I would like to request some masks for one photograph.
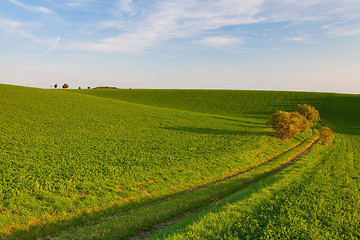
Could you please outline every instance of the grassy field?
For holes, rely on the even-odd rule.
[[[360,156],[360,127],[350,133],[337,134],[337,138],[333,146],[329,148],[319,145],[308,155],[292,166],[278,174],[269,177],[225,199],[219,204],[213,204],[210,208],[183,221],[159,232],[150,239],[360,239],[360,166],[359,162]]]
[[[221,90],[158,90],[136,89],[92,89],[90,90],[72,90],[72,91],[89,95],[120,100],[146,105],[197,112],[236,117],[249,116],[262,116],[266,118],[276,110],[283,110],[294,111],[298,104],[306,103],[311,105],[318,109],[322,118],[327,120],[331,123],[341,124],[354,123],[354,119],[359,119],[360,113],[360,109],[350,107],[353,106],[359,106],[359,95],[328,93],[300,92],[257,91]]]
[[[295,146],[309,136],[310,132],[297,136],[292,142],[284,142],[272,137],[272,132],[264,123],[275,109],[292,110],[300,103],[309,103],[318,108],[322,117],[328,121],[339,137],[332,154],[329,149],[320,147],[319,154],[314,160],[343,153],[339,149],[357,149],[358,139],[353,137],[354,132],[358,131],[360,118],[360,100],[358,95],[315,93],[244,91],[179,90],[49,90],[0,85],[1,132],[0,173],[2,183],[0,187],[0,236],[8,238],[32,238],[51,236],[61,239],[115,238],[128,237],[140,231],[151,229],[155,224],[186,212],[211,204],[215,196],[222,198],[241,190],[244,186],[239,186],[239,181],[250,182],[255,178],[264,178],[269,170],[280,165],[286,156],[274,161],[224,185],[204,189],[188,194],[180,195],[184,191],[221,178],[245,169],[253,168],[259,163]],[[348,139],[344,133],[350,134],[349,138],[354,145],[346,144],[347,148],[342,147],[341,139]],[[359,159],[355,153],[353,161],[357,167]],[[177,205],[174,211],[163,212]],[[323,161],[326,166],[330,166],[327,161]],[[358,210],[359,206],[355,204],[354,209]],[[118,227],[125,225],[120,232]],[[238,232],[234,226],[234,235]],[[170,234],[188,234],[184,232]],[[226,237],[220,232],[219,237]],[[309,165],[305,170],[312,169]],[[169,201],[156,201],[160,199]]]

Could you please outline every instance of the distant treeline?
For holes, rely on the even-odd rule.
[[[93,88],[94,89],[119,89],[116,87],[104,86],[101,86]]]

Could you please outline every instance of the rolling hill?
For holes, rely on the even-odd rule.
[[[300,103],[308,103],[316,107],[341,139],[346,136],[354,145],[345,145],[357,149],[360,115],[360,96],[343,94],[261,91],[191,90],[149,90],[119,89],[67,90],[46,90],[7,85],[0,85],[1,122],[0,129],[1,163],[0,174],[2,181],[0,192],[0,236],[14,238],[34,238],[58,234],[58,238],[89,238],[83,226],[92,223],[95,227],[109,222],[108,217],[116,214],[125,216],[135,210],[166,198],[170,199],[189,190],[246,169],[253,168],[260,163],[296,146],[308,137],[313,138],[310,132],[297,136],[293,141],[284,142],[272,137],[272,130],[265,125],[266,120],[275,109],[292,110]],[[135,222],[140,228],[128,228],[126,233],[103,234],[104,238],[130,236],[153,225]],[[358,154],[353,150],[354,172],[359,164]],[[321,156],[331,156],[328,149],[322,148]],[[205,188],[199,197],[212,196]],[[258,174],[268,171],[264,167]],[[234,184],[231,191],[238,191]],[[181,210],[172,214],[182,214]],[[96,227],[88,232],[97,231]]]

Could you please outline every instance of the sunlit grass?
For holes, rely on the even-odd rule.
[[[360,204],[360,191],[358,187],[360,182],[360,141],[359,137],[360,131],[348,131],[344,130],[341,134],[337,134],[336,140],[332,146],[326,147],[319,145],[299,161],[280,173],[269,177],[223,200],[221,205],[214,204],[206,210],[154,235],[151,239],[358,239],[360,235]]]
[[[300,136],[292,142],[283,142],[271,136],[271,130],[265,126],[266,117],[228,117],[138,105],[115,100],[77,94],[61,90],[46,90],[0,85],[1,113],[2,111],[0,129],[2,133],[0,141],[1,175],[1,205],[0,228],[2,233],[8,233],[13,229],[26,228],[31,224],[57,221],[70,218],[85,212],[104,209],[116,205],[148,199],[155,199],[182,191],[222,177],[274,155],[296,144],[306,136]]]
[[[326,156],[330,158],[336,153],[342,156],[345,150],[345,159],[352,159],[356,179],[360,159],[356,150],[359,139],[354,135],[359,129],[359,96],[339,94],[247,91],[170,90],[47,90],[0,85],[0,134],[0,180],[0,235],[17,238],[31,238],[47,236],[86,239],[97,233],[99,238],[126,236],[151,228],[157,223],[195,208],[202,208],[213,202],[212,196],[216,193],[221,198],[240,188],[232,187],[220,190],[213,187],[178,198],[179,193],[248,168],[296,145],[311,134],[299,135],[289,143],[272,137],[272,130],[264,124],[274,110],[292,110],[300,103],[308,103],[319,109],[321,117],[327,120],[339,137],[332,154],[328,148],[319,147],[318,151],[307,157],[309,165],[302,165],[304,172],[318,170]],[[302,184],[289,172],[294,180],[290,180],[284,175],[283,186],[265,191],[279,190],[294,183]],[[114,226],[124,226],[124,221],[129,223],[126,231],[114,234]],[[258,174],[271,170],[271,165],[260,168]],[[162,205],[157,199],[171,199],[168,205]],[[184,233],[169,233],[186,237],[188,227]],[[258,228],[254,225],[245,235]],[[252,221],[260,221],[255,213]],[[327,175],[338,174],[330,169]],[[356,204],[351,206],[354,211],[359,209]],[[220,231],[218,237],[228,237]],[[147,209],[148,204],[152,204],[155,208]],[[265,204],[268,198],[263,198],[261,204]],[[180,208],[170,209],[176,203]],[[270,223],[273,218],[265,214]],[[235,225],[234,232],[234,238],[238,231]],[[351,226],[358,223],[356,217]],[[329,165],[332,170],[337,165]],[[309,178],[314,175],[306,173]],[[130,213],[127,218],[122,216]]]

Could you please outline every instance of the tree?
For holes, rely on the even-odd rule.
[[[281,139],[286,140],[290,140],[298,133],[303,133],[310,128],[313,127],[314,123],[320,120],[319,112],[315,108],[311,106],[306,104],[301,104],[303,105],[298,105],[298,108],[296,112],[277,111],[277,112],[273,114],[267,122],[267,125],[272,127],[275,131],[275,136]]]
[[[298,123],[297,127],[300,133],[304,133],[310,126],[310,122],[306,119],[306,117],[302,115],[298,112],[291,112],[292,116],[297,119],[296,122]]]
[[[308,122],[300,113],[296,112],[277,111],[277,112],[273,114],[267,122],[267,125],[272,127],[275,131],[275,136],[279,138],[287,141],[293,139],[294,135],[300,132],[305,132],[307,128],[308,124]]]
[[[58,85],[56,83],[54,86],[55,90],[56,89]]]
[[[69,88],[68,84],[64,83],[66,84],[63,84],[62,88],[65,89]]]
[[[297,112],[298,112],[306,118],[309,122],[309,127],[313,127],[315,122],[319,121],[320,120],[320,116],[318,110],[317,110],[313,107],[307,104],[299,104],[298,107]]]
[[[310,128],[312,128],[316,122],[320,120],[319,112],[313,107],[307,104],[298,105],[297,112],[276,111],[267,121],[267,125],[272,127],[275,131],[275,136],[281,139],[286,140],[290,140],[298,133],[303,133]],[[319,135],[323,145],[327,146],[331,144],[334,138],[334,133],[330,128],[326,127],[327,123],[322,119],[319,126],[319,124],[315,125],[318,130],[321,124],[323,128],[319,131]]]
[[[323,145],[327,146],[331,144],[334,138],[334,135],[333,130],[327,127],[323,127],[319,133],[320,137],[320,141],[321,140]]]

